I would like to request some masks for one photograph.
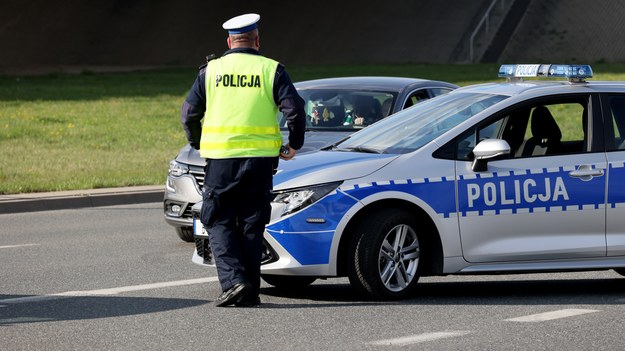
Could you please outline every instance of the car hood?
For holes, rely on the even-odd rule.
[[[205,158],[200,157],[199,151],[193,148],[188,144],[181,149],[176,157],[176,161],[181,163],[203,167],[205,166],[206,162]]]
[[[312,185],[357,178],[363,177],[383,167],[399,156],[395,155],[375,154],[352,152],[326,151],[315,151],[300,155],[296,155],[294,159],[287,161],[281,160],[277,172],[274,176],[273,181],[275,191]]]

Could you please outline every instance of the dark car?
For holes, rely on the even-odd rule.
[[[447,82],[403,77],[340,77],[304,81],[295,83],[296,88],[304,100],[307,117],[307,128],[304,146],[298,151],[298,155],[330,145],[363,128],[389,115],[423,101],[452,91],[459,86]],[[164,199],[164,216],[167,223],[173,226],[181,239],[188,242],[193,242],[193,226],[191,207],[202,199],[202,191],[205,160],[199,156],[198,151],[186,144],[170,163]],[[283,116],[279,113],[278,118],[283,135],[286,139],[288,132]]]

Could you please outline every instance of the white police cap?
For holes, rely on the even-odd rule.
[[[238,34],[245,33],[257,28],[256,23],[260,20],[260,15],[254,13],[246,14],[234,17],[223,23],[223,28],[227,30],[229,34]]]

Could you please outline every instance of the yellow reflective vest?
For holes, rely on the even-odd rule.
[[[233,53],[211,61],[207,65],[205,74],[206,90],[206,106],[200,143],[200,157],[216,159],[246,157],[265,157],[278,156],[282,138],[277,120],[278,109],[273,99],[273,84],[278,62],[259,55],[240,53]]]

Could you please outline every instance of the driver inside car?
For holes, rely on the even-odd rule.
[[[353,115],[354,113],[353,123],[360,126],[369,125],[379,120],[382,116],[381,111],[381,107],[379,101],[374,98],[370,96],[358,96],[355,101]]]

